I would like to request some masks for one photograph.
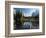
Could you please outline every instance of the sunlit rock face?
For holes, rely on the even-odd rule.
[[[39,16],[39,10],[36,10],[36,11],[32,13],[32,16]]]

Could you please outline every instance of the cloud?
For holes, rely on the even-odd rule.
[[[23,11],[23,15],[26,17],[32,16],[32,13],[36,11],[37,10],[34,9],[30,10],[30,11],[26,13]]]

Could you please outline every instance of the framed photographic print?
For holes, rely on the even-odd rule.
[[[44,35],[45,33],[45,4],[43,3],[36,3],[24,2],[20,2],[10,1],[6,1],[5,4],[5,13],[6,11],[5,16],[5,36],[9,37],[22,36],[27,36],[40,35]]]

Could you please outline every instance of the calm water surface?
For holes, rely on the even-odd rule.
[[[32,22],[24,22],[23,27],[24,28],[31,28],[32,26]]]

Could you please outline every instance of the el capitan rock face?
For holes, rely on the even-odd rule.
[[[32,13],[32,16],[39,16],[39,10],[36,10],[36,11]]]

